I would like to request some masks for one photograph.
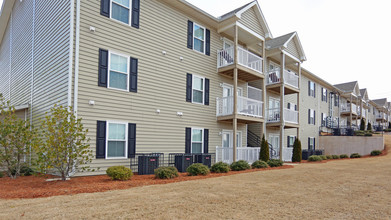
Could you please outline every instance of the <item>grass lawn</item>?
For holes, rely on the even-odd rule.
[[[46,198],[11,200],[0,200],[0,219],[26,218],[31,219],[43,218],[72,219],[98,218],[111,219],[115,218],[138,219],[279,219],[284,218],[293,219],[388,219],[391,215],[391,153],[385,156],[348,160],[334,160],[327,163],[305,163],[296,165],[293,169],[272,170],[265,172],[255,172],[161,185],[154,185],[104,192],[50,197]],[[391,143],[391,135],[385,135],[386,143]]]

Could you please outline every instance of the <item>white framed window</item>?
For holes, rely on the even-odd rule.
[[[203,142],[204,136],[203,138],[204,129],[202,128],[192,128],[191,141],[191,153],[203,153]]]
[[[128,143],[128,123],[122,122],[111,121],[107,121],[106,140],[106,159],[123,159],[127,158]]]
[[[327,101],[327,89],[323,88],[322,89],[322,101],[328,102]]]
[[[289,137],[288,135],[288,140],[287,147],[289,148],[293,148],[294,142],[296,138],[296,136],[294,136],[290,135]]]
[[[309,96],[311,96],[315,97],[315,83],[311,81],[309,81]]]
[[[287,105],[287,109],[295,111],[297,111],[297,105],[293,103],[288,102]]]
[[[336,94],[334,94],[334,106],[337,107],[338,107],[339,103],[339,96]]]
[[[223,147],[227,147],[232,148],[233,146],[233,131],[231,130],[223,130],[222,135],[222,145]],[[237,137],[236,139],[237,147],[242,147],[242,131],[237,131]]]
[[[311,109],[309,109],[309,124],[311,124],[315,125],[315,110]]]
[[[315,150],[315,138],[313,137],[309,137],[308,140],[308,150]]]
[[[192,102],[195,103],[203,104],[204,102],[204,85],[205,81],[203,77],[198,77],[200,76],[193,75],[192,84],[192,98],[193,96]]]
[[[205,52],[205,48],[206,42],[205,44],[206,29],[203,27],[195,23],[193,23],[193,49],[204,54]]]
[[[128,56],[123,55],[111,52],[109,52],[109,65],[108,70],[109,68],[108,81],[108,88],[109,88],[128,91],[129,89],[129,67],[130,57]]]
[[[327,124],[327,120],[326,122],[327,118],[327,115],[325,113],[321,113],[321,124],[322,126],[326,126]]]
[[[110,18],[114,19],[121,22],[129,25],[130,24],[131,14],[131,1],[129,0],[111,0],[110,6],[111,4]]]

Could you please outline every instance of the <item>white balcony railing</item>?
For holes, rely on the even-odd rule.
[[[298,111],[296,111],[284,108],[284,116],[285,122],[293,123],[298,124]],[[280,120],[280,109],[278,108],[274,108],[272,109],[268,109],[267,112],[268,113],[267,117],[267,121],[270,122],[279,122]]]
[[[387,120],[387,115],[383,113],[380,113],[376,114],[376,119]]]
[[[287,71],[289,70],[284,70],[284,83],[293,87],[298,88],[299,77],[293,72]],[[276,69],[268,72],[267,77],[267,85],[275,84],[280,82],[281,81],[280,76],[280,69]]]
[[[237,109],[238,114],[243,115],[255,117],[263,117],[263,103],[264,102],[240,96],[238,96]],[[216,116],[221,116],[232,115],[233,113],[233,105],[234,103],[233,96],[227,96],[229,97],[216,98]]]
[[[256,71],[260,73],[262,73],[262,71],[263,59],[257,55],[242,48],[238,47],[238,62],[239,64]],[[234,63],[234,47],[229,48],[217,51],[217,67],[219,68],[230,65]]]
[[[237,160],[244,160],[248,162],[248,163],[252,163],[258,160],[259,158],[260,148],[246,147],[238,147],[236,153],[237,151]],[[220,162],[221,161],[229,164],[233,162],[233,148],[223,147],[216,146],[216,162]]]
[[[342,104],[341,107],[341,113],[350,113],[350,109],[352,105],[352,112],[353,114],[357,114],[357,108],[355,104],[347,103],[349,104]]]

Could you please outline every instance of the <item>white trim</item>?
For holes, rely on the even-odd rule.
[[[262,36],[258,34],[242,24],[238,22],[236,22],[236,25],[247,32],[262,40],[263,41],[265,41],[265,38]]]
[[[20,104],[22,105],[18,105],[14,107],[17,112],[17,110],[28,109],[29,108],[29,104]]]
[[[198,52],[202,54],[206,54],[206,28],[202,26],[197,23],[193,22],[193,39],[192,37],[193,43],[193,50]],[[203,52],[196,50],[194,44],[195,46],[194,41],[195,37],[196,38],[195,35],[195,27],[196,25],[204,30],[204,39],[202,40],[198,38],[197,39],[198,40],[203,41]]]
[[[129,80],[130,72],[129,74],[130,62],[130,56],[123,54],[115,52],[109,50],[108,59],[108,67],[107,88],[120,91],[124,91],[128,92],[129,90]],[[122,74],[127,74],[127,79],[126,81],[127,85],[126,89],[122,89],[113,87],[110,87],[110,78],[111,60],[111,56],[112,54],[123,57],[127,58],[127,64],[126,73],[122,72],[114,71],[114,72]]]
[[[301,62],[300,63],[302,62],[297,58],[288,52],[284,50],[287,48],[283,49],[282,50],[282,51],[284,54],[292,59],[293,59],[297,62]]]
[[[204,95],[205,97],[205,78],[197,75],[192,74],[192,103],[199,104],[205,105],[204,104],[205,100],[203,99],[205,99]],[[202,93],[202,103],[196,102],[194,102],[194,95],[193,90],[200,91],[202,90],[195,89],[194,86],[194,77],[196,77],[202,79],[202,85],[203,83],[202,88],[203,88]]]
[[[192,152],[193,150],[192,145],[193,143],[192,136],[193,138],[193,130],[201,130],[201,153],[204,153],[204,128],[192,127],[191,128],[191,138],[190,153],[194,153]],[[194,142],[195,143],[200,143],[198,142]]]
[[[80,0],[75,0],[77,1],[76,10],[76,33],[75,52],[75,67],[74,86],[74,101],[73,108],[75,116],[77,117],[78,103],[78,92],[79,68],[79,56],[80,36]]]
[[[106,141],[105,152],[105,159],[127,159],[128,151],[128,124],[127,122],[119,121],[114,121],[116,120],[111,121],[107,120],[109,121],[106,121],[106,138],[105,143]],[[125,147],[125,153],[124,157],[108,157],[108,151],[109,133],[109,124],[124,124],[125,126],[125,144],[124,149]],[[112,141],[123,141],[121,140],[109,140]]]
[[[72,84],[73,66],[73,51],[74,27],[74,0],[70,0],[70,23],[69,50],[69,63],[68,86],[68,106],[69,108],[72,104]]]
[[[222,132],[221,142],[221,146],[224,147],[223,144],[223,137],[224,133],[228,133],[229,135],[229,144],[231,145],[227,147],[232,148],[233,148],[233,130],[225,129],[223,129]],[[242,135],[243,133],[240,129],[239,131],[238,129],[237,134],[240,138],[240,141],[238,146],[236,147],[246,147],[248,146],[243,146],[243,135]]]
[[[129,26],[131,26],[132,12],[132,2],[131,0],[127,0],[129,1],[129,7],[127,7],[117,2],[113,2],[113,0],[110,0],[110,5],[109,18],[113,20]],[[128,23],[123,22],[114,18],[112,18],[112,9],[113,9],[112,5],[113,3],[121,7],[126,8],[129,10]]]

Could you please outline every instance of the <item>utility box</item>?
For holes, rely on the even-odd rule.
[[[211,165],[211,155],[209,154],[198,154],[200,155],[195,155],[195,163],[200,163],[209,167],[210,169]]]
[[[141,155],[143,156],[138,156],[138,173],[139,175],[143,175],[154,174],[154,170],[159,167],[159,155]]]
[[[189,155],[183,154],[181,155],[175,155],[175,163],[174,161],[175,166],[178,170],[180,172],[186,172],[186,170],[189,166],[193,164],[193,155]]]

